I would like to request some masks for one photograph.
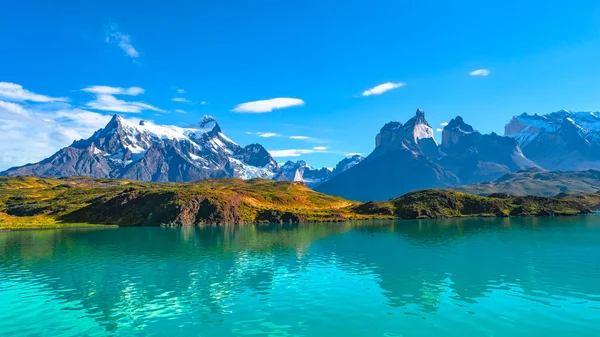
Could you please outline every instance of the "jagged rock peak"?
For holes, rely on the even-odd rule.
[[[119,115],[115,114],[116,115],[113,115],[110,121],[109,121],[105,127],[105,129],[115,129],[123,125],[125,122],[124,118]]]
[[[471,125],[465,123],[462,117],[460,116],[456,116],[455,118],[451,119],[449,123],[444,127],[444,130],[447,130],[458,129],[463,132],[473,132],[475,131]]]
[[[219,125],[214,117],[209,115],[204,115],[201,120],[197,122],[195,126],[208,132],[211,131],[218,132],[216,133],[221,132],[220,126]]]
[[[415,114],[416,121],[422,123],[427,123],[427,121],[425,119],[425,113],[423,109],[418,108]]]

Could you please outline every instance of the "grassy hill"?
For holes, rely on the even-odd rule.
[[[110,224],[123,226],[162,225],[184,226],[216,224],[285,223],[371,219],[418,218],[436,218],[470,216],[568,215],[590,212],[582,201],[575,198],[515,197],[503,195],[484,197],[448,190],[429,190],[413,192],[385,202],[360,203],[316,192],[298,182],[282,182],[259,179],[250,180],[228,179],[205,180],[193,183],[152,183],[123,180],[74,177],[60,179],[25,177],[0,177],[0,229],[31,228],[47,228],[96,224]]]

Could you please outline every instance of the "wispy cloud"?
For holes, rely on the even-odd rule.
[[[268,132],[264,133],[260,132],[258,133],[257,133],[259,137],[268,138],[275,137],[279,137],[282,135],[276,134],[278,133]]]
[[[357,155],[362,155],[362,153],[354,152],[350,152],[352,153],[346,153],[345,156],[347,157],[351,157]]]
[[[439,125],[444,126],[446,126],[450,123],[446,122],[443,122]]]
[[[179,109],[178,109],[173,110],[177,113],[184,114],[188,113],[187,112],[183,110]]]
[[[298,157],[305,154],[317,153],[320,152],[325,153],[326,147],[315,147],[311,149],[295,149],[275,150],[271,150],[268,152],[272,155],[271,156],[275,158],[280,157]]]
[[[476,69],[478,70],[471,71],[469,74],[472,76],[488,76],[490,74],[490,70],[486,69]]]
[[[380,95],[390,90],[395,89],[401,87],[405,85],[405,83],[398,82],[396,83],[392,82],[388,82],[376,86],[367,90],[365,90],[362,94],[362,96]]]
[[[311,137],[307,136],[291,136],[288,138],[296,140],[308,140],[312,139]]]
[[[175,97],[171,99],[172,101],[177,102],[187,103],[191,103],[191,101],[185,98],[181,97]]]
[[[110,120],[111,116],[75,108],[67,104],[61,104],[59,109],[51,109],[37,105],[30,105],[24,106],[20,104],[0,101],[0,144],[2,144],[2,151],[0,151],[0,171],[10,167],[38,161],[47,157],[59,149],[70,144],[75,140],[91,136],[93,132],[102,127]]]
[[[6,112],[24,116],[28,116],[29,114],[23,107],[18,104],[10,102],[0,101],[0,110],[2,110]]]
[[[121,48],[129,57],[134,58],[138,58],[141,54],[132,46],[130,36],[125,34],[118,30],[118,25],[112,24],[107,28],[106,39],[107,43],[115,44]]]
[[[436,130],[437,132],[441,132],[444,130],[441,128],[437,128]]]
[[[126,88],[106,86],[93,86],[82,89],[82,91],[91,93],[95,95],[95,99],[87,103],[86,106],[91,109],[97,110],[126,113],[139,113],[146,110],[150,110],[158,112],[164,112],[164,110],[144,102],[134,101],[127,101],[119,99],[114,95],[123,95],[136,96],[144,93],[144,89],[139,87],[132,87]]]
[[[263,138],[282,137],[284,136],[282,135],[277,133],[271,132],[246,132],[246,134],[252,135],[256,135]]]
[[[96,99],[92,101],[87,103],[86,106],[92,109],[106,111],[128,113],[139,113],[145,110],[150,110],[159,112],[163,112],[163,110],[149,104],[142,102],[133,102],[121,100],[111,95],[100,94],[102,95],[96,95]]]
[[[144,89],[139,87],[135,87],[123,88],[119,87],[101,86],[93,86],[82,89],[82,91],[96,94],[119,95],[127,95],[136,96],[144,93]]]
[[[239,113],[266,113],[271,112],[276,109],[281,109],[296,106],[300,106],[306,104],[303,100],[295,98],[275,98],[271,99],[263,100],[243,103],[236,106],[232,111]]]
[[[69,99],[62,97],[52,97],[31,92],[23,88],[21,85],[13,83],[7,82],[0,82],[0,98],[2,98],[13,101],[26,101],[47,103],[52,102],[65,102]]]
[[[184,94],[185,92],[185,90],[183,89],[178,89],[175,91],[179,94]]]

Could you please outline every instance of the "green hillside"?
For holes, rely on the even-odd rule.
[[[245,181],[238,179],[222,179],[206,180],[193,183],[153,183],[124,180],[77,177],[58,179],[27,177],[0,177],[0,229],[45,228],[98,225],[141,226],[171,225],[176,226],[263,223],[285,223],[371,219],[388,219],[437,218],[471,216],[505,216],[570,215],[590,212],[581,198],[515,197],[503,195],[484,197],[448,190],[429,190],[413,192],[386,202],[373,202],[361,203],[319,193],[298,182],[285,182],[257,179]]]

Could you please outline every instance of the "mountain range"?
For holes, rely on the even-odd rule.
[[[388,199],[412,190],[453,186],[496,178],[504,174],[532,167],[539,166],[524,156],[517,141],[513,138],[494,134],[482,134],[469,125],[459,116],[451,120],[442,130],[442,143],[438,144],[434,136],[433,130],[426,120],[424,111],[419,109],[414,116],[405,123],[391,122],[383,126],[376,138],[374,151],[359,164],[316,187],[317,191],[358,200],[377,200]]]
[[[452,187],[491,181],[515,172],[537,170],[580,170],[600,168],[600,116],[596,113],[560,111],[544,115],[522,114],[514,117],[505,127],[504,136],[494,133],[482,134],[457,115],[444,126],[440,143],[434,138],[434,131],[427,121],[423,110],[418,109],[413,117],[404,123],[393,121],[385,124],[375,138],[375,149],[365,158],[358,155],[343,159],[332,169],[312,167],[303,161],[278,164],[261,144],[252,144],[242,147],[224,135],[216,120],[208,115],[197,123],[185,128],[142,121],[138,125],[115,115],[105,127],[97,131],[89,138],[76,141],[41,162],[8,169],[0,174],[11,176],[31,175],[45,177],[86,176],[98,178],[116,178],[160,182],[181,182],[230,177],[246,179],[259,178],[283,181],[299,181],[320,192],[355,200],[386,200],[416,189]]]
[[[159,182],[181,182],[230,177],[245,179],[260,178],[279,180],[301,181],[310,186],[321,182],[351,166],[347,165],[348,161],[360,161],[363,157],[357,156],[345,159],[332,171],[326,168],[314,169],[303,161],[293,162],[289,161],[280,167],[265,148],[259,144],[252,144],[242,147],[224,135],[217,121],[212,116],[204,116],[197,124],[184,128],[166,125],[159,125],[146,121],[134,124],[116,114],[104,128],[97,131],[89,138],[76,141],[41,162],[8,169],[0,175],[16,176],[31,175],[45,177],[88,176],[98,178],[117,178]]]
[[[570,112],[566,110],[556,112],[544,115],[535,114],[531,115],[525,113],[515,117],[505,126],[505,135],[517,140],[525,156],[534,161],[547,170],[577,170],[600,169],[600,114],[596,112]]]

